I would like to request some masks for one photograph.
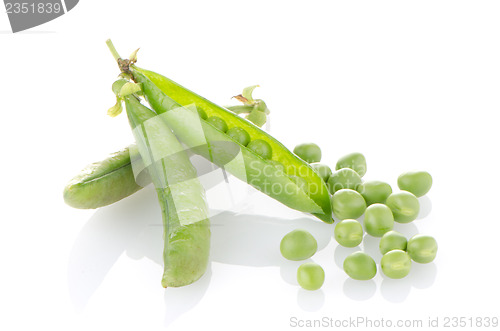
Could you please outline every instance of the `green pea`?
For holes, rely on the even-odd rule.
[[[223,132],[227,132],[228,128],[227,124],[226,123],[222,118],[215,116],[210,116],[212,117],[208,117],[206,121],[212,125],[217,129]]]
[[[359,245],[362,241],[363,237],[363,229],[360,223],[353,219],[345,219],[337,224],[334,230],[334,236],[337,242],[341,245],[345,247],[355,247]]]
[[[355,219],[359,217],[364,213],[366,208],[366,204],[362,196],[356,191],[349,189],[342,189],[334,193],[332,197],[332,206],[334,215],[338,218],[342,220],[347,219]]]
[[[376,275],[377,271],[376,264],[372,257],[365,253],[360,251],[358,251],[351,254],[345,259],[343,264],[343,268],[347,275],[352,278],[358,280],[367,280],[371,279]]]
[[[385,254],[390,251],[395,250],[401,250],[405,251],[407,247],[407,241],[406,237],[402,234],[396,231],[391,230],[385,233],[382,237],[379,244],[380,253]]]
[[[430,189],[432,185],[432,179],[431,175],[427,172],[423,171],[411,171],[413,172],[408,172],[401,174],[398,178],[398,187],[402,190],[407,191],[413,193],[416,197],[420,197],[426,194]]]
[[[393,229],[394,223],[394,218],[392,212],[390,208],[383,204],[372,204],[367,208],[365,213],[364,224],[366,232],[371,235],[375,237],[381,237],[387,232]]]
[[[208,119],[208,117],[206,113],[203,109],[199,108],[197,108],[197,110],[198,114],[201,119],[206,120]]]
[[[247,146],[248,148],[265,159],[271,159],[272,155],[272,149],[270,145],[265,141],[261,139],[255,139],[250,142]]]
[[[412,260],[419,263],[428,263],[432,262],[435,258],[437,253],[438,246],[436,241],[432,236],[418,234],[412,237],[408,242],[407,251]]]
[[[392,211],[394,216],[394,220],[400,223],[408,223],[416,219],[418,215],[420,208],[419,202],[415,195],[409,192],[405,191],[400,191],[402,192],[393,193],[388,197],[385,203]]]
[[[332,171],[330,167],[324,164],[318,163],[311,163],[311,166],[316,173],[326,182],[328,181],[328,179],[332,173]]]
[[[344,168],[339,170],[332,173],[327,182],[327,185],[330,192],[332,194],[341,189],[351,189],[356,190],[362,181],[358,173],[353,170],[349,168]]]
[[[251,138],[247,131],[242,128],[238,127],[233,127],[227,131],[227,135],[239,143],[244,146],[247,146],[251,139]]]
[[[383,272],[387,277],[395,279],[400,279],[405,277],[409,274],[411,266],[411,260],[409,254],[402,250],[393,250],[383,255],[381,262],[381,268]]]
[[[286,259],[295,261],[304,260],[309,258],[314,255],[317,249],[317,241],[307,230],[297,229],[290,232],[283,237],[280,244],[280,249],[281,253]]]
[[[363,177],[366,172],[367,169],[366,160],[363,154],[359,153],[350,153],[340,158],[337,162],[335,170],[339,170],[343,168],[348,168],[352,169],[358,173],[360,177]]]
[[[365,200],[368,206],[375,203],[385,203],[386,199],[392,192],[391,186],[387,183],[381,181],[377,181],[367,181],[363,183],[358,186],[357,191],[361,193]]]
[[[304,143],[296,146],[293,151],[294,153],[305,161],[309,163],[317,162],[321,161],[321,157],[322,155],[320,147],[317,144],[313,143]]]
[[[320,289],[324,282],[325,274],[323,268],[319,265],[315,263],[309,262],[311,263],[305,263],[299,266],[297,273],[297,280],[300,286],[305,289],[311,291]]]

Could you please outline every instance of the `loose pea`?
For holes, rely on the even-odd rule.
[[[251,150],[252,150],[263,158],[266,159],[271,159],[272,155],[272,149],[270,145],[265,141],[261,139],[257,139],[250,141],[250,143],[246,146]]]
[[[392,230],[384,234],[381,239],[379,245],[380,253],[385,254],[390,251],[395,250],[401,250],[405,251],[407,247],[407,241],[406,237],[402,234],[396,231]]]
[[[420,197],[426,194],[430,189],[432,185],[432,179],[431,175],[427,172],[423,171],[411,171],[413,172],[408,172],[401,174],[398,178],[398,187],[403,190],[413,193],[416,197]]]
[[[362,196],[356,191],[349,189],[342,189],[334,193],[332,197],[332,206],[334,215],[338,218],[342,220],[347,219],[355,219],[359,217],[364,213],[366,208],[366,204]]]
[[[409,254],[402,250],[393,250],[383,255],[381,262],[381,268],[384,274],[390,278],[397,279],[403,278],[409,274],[411,266],[411,260]]]
[[[375,237],[381,237],[387,232],[393,229],[394,223],[394,218],[392,212],[390,208],[383,204],[372,204],[367,208],[365,213],[364,224],[366,232],[371,235]]]
[[[362,181],[358,173],[353,170],[349,168],[344,168],[339,170],[332,173],[328,180],[327,185],[330,192],[332,194],[341,189],[351,189],[356,190]]]
[[[244,146],[247,146],[251,139],[250,136],[247,131],[242,128],[238,127],[233,127],[227,131],[227,135],[239,143]]]
[[[388,196],[392,193],[392,189],[390,185],[381,181],[373,181],[367,181],[363,183],[358,186],[357,190],[364,198],[367,204],[370,205],[376,203],[385,203]]]
[[[360,223],[353,219],[345,219],[337,224],[334,230],[334,236],[337,242],[341,245],[345,247],[355,247],[359,245],[362,241],[363,237],[363,229]]]
[[[358,251],[351,254],[344,260],[343,267],[344,270],[347,274],[350,277],[357,280],[367,280],[371,279],[376,275],[377,269],[376,264],[372,257],[365,253],[360,251]]]
[[[317,241],[309,232],[305,230],[298,229],[290,232],[283,237],[280,244],[280,250],[282,255],[287,259],[295,261],[304,260],[309,258],[314,255],[317,249]]]
[[[317,144],[313,143],[304,143],[296,146],[293,151],[294,153],[305,161],[309,163],[317,162],[321,161],[321,157],[322,155],[320,147]]]
[[[363,177],[366,172],[367,169],[366,160],[363,154],[359,153],[350,153],[340,158],[337,162],[335,169],[339,170],[343,168],[348,168],[352,169],[358,173],[360,177]]]
[[[432,262],[435,258],[437,253],[438,246],[436,241],[432,236],[418,234],[412,237],[408,242],[407,251],[412,260],[419,263],[428,263]]]
[[[305,263],[299,266],[297,273],[297,280],[300,286],[305,289],[311,291],[320,289],[324,282],[325,274],[323,268],[319,265],[315,263],[309,262],[311,263]]]
[[[320,177],[326,182],[328,181],[328,179],[332,173],[332,171],[330,167],[324,164],[318,163],[311,163],[311,166]]]
[[[420,208],[419,202],[415,195],[409,192],[405,191],[400,191],[402,192],[393,193],[388,197],[385,203],[392,211],[394,216],[394,220],[400,223],[408,223],[416,219],[418,215]]]
[[[222,118],[215,116],[210,116],[212,117],[208,117],[206,121],[212,125],[219,130],[223,132],[227,132],[228,128],[227,124],[226,123]]]

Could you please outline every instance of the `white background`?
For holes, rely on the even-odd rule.
[[[0,13],[1,172],[0,245],[0,330],[68,329],[73,330],[193,330],[197,329],[240,330],[288,330],[292,318],[306,319],[366,317],[375,320],[422,319],[425,327],[430,318],[461,317],[498,317],[499,156],[498,114],[500,106],[500,3],[496,1],[186,1],[85,1],[61,18],[22,33],[11,34],[6,14]],[[324,162],[333,166],[339,156],[356,150],[365,154],[369,164],[365,179],[386,180],[396,188],[396,177],[410,169],[426,169],[434,176],[434,187],[422,201],[422,216],[412,224],[395,226],[406,234],[425,233],[435,236],[439,244],[438,256],[432,264],[416,265],[406,280],[387,280],[379,273],[371,282],[352,281],[339,267],[344,256],[355,249],[339,248],[332,238],[333,226],[292,210],[236,182],[231,189],[245,193],[232,209],[221,213],[217,206],[224,205],[215,189],[207,191],[212,211],[212,243],[210,270],[195,285],[166,290],[161,287],[162,261],[161,219],[154,192],[150,187],[127,199],[100,210],[76,210],[65,205],[62,198],[63,185],[84,166],[133,141],[125,115],[112,119],[105,112],[115,102],[110,87],[119,72],[104,43],[110,37],[124,57],[140,46],[139,64],[164,74],[213,101],[226,105],[246,85],[261,84],[255,95],[265,99],[271,111],[271,133],[290,148],[303,141],[315,141],[322,147]],[[322,290],[310,292],[300,289],[294,278],[298,263],[283,260],[278,251],[282,235],[298,227],[309,229],[318,239],[320,251],[311,259],[325,267],[326,280]],[[379,261],[376,239],[366,237],[363,248]]]

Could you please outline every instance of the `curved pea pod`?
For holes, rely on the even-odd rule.
[[[274,138],[250,122],[190,91],[169,79],[156,73],[135,67],[131,67],[134,80],[140,83],[145,96],[152,107],[158,114],[166,113],[165,120],[177,137],[191,148],[202,145],[207,145],[210,151],[201,154],[208,158],[207,153],[211,154],[214,163],[225,168],[238,178],[245,181],[269,196],[296,210],[311,213],[328,223],[333,223],[329,193],[325,183],[311,167],[308,163],[300,159]],[[195,118],[195,112],[188,110],[189,106],[201,109],[209,116],[217,116],[223,119],[230,129],[234,127],[239,127],[247,131],[250,136],[251,140],[261,139],[267,142],[272,148],[272,158],[267,161],[246,147],[233,140],[227,135],[202,120]],[[217,149],[217,143],[222,141],[236,143],[241,152],[240,163],[235,161],[225,165],[224,149]],[[301,177],[306,183],[304,189],[298,186],[292,176]],[[284,172],[276,166],[276,161],[283,165]],[[197,129],[194,123],[200,123]]]
[[[177,287],[191,284],[203,275],[208,265],[210,244],[210,227],[204,189],[197,177],[196,170],[191,163],[183,147],[162,119],[151,110],[143,105],[133,96],[126,96],[125,101],[127,115],[136,140],[138,150],[141,156],[140,163],[146,167],[157,192],[158,198],[161,208],[164,227],[164,270],[162,281],[163,287]]]
[[[68,182],[63,192],[64,201],[72,207],[82,209],[93,209],[108,205],[118,201],[140,190],[143,186],[137,184],[135,179],[130,161],[129,146],[117,152],[113,153],[107,158],[101,161],[93,163],[84,168],[81,172]],[[147,178],[143,181],[147,182]]]

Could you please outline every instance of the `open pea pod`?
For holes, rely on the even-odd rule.
[[[308,164],[296,156],[277,140],[250,122],[219,106],[159,74],[133,66],[129,69],[135,81],[141,84],[144,95],[154,110],[159,114],[168,113],[164,118],[167,124],[178,137],[182,141],[190,148],[198,146],[207,146],[206,150],[199,153],[230,172],[238,178],[245,181],[269,196],[296,210],[311,213],[327,223],[333,223],[329,193],[325,183]],[[230,129],[234,127],[239,127],[245,130],[250,136],[251,140],[262,139],[270,145],[273,151],[271,160],[267,160],[197,116],[193,110],[189,110],[190,105],[203,111],[209,116],[216,116],[222,118]],[[240,156],[231,161],[224,157],[226,148],[216,148],[221,142],[231,142],[241,150]],[[275,162],[279,162],[284,167],[278,167]]]

